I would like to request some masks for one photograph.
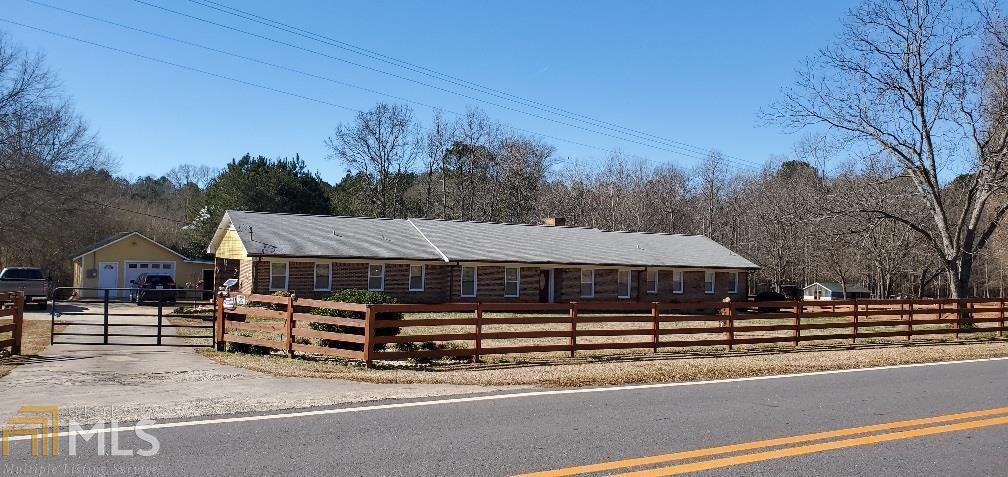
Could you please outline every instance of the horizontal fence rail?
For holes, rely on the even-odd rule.
[[[189,313],[173,313],[174,308],[215,307],[217,302],[212,297],[205,299],[204,290],[182,289],[146,289],[147,296],[141,296],[137,288],[102,288],[58,287],[52,293],[50,337],[50,344],[114,345],[125,346],[161,346],[212,347],[215,337],[212,331],[214,327],[209,317],[216,317],[216,311],[212,310],[205,323],[197,324],[178,324],[166,323],[166,317],[190,318],[203,316]],[[166,328],[206,330],[203,335],[178,334],[172,333]],[[166,314],[165,306],[170,307]]]
[[[241,306],[225,308],[222,296],[218,300],[215,334],[219,349],[230,343],[284,352],[334,356],[372,364],[375,360],[425,360],[449,357],[476,360],[488,355],[539,353],[570,354],[608,350],[642,350],[656,352],[663,349],[720,346],[730,349],[742,345],[794,345],[811,342],[856,342],[860,340],[909,340],[921,336],[939,337],[983,334],[1005,336],[1005,299],[871,300],[750,302],[616,303],[593,302],[556,304],[540,303],[356,304],[297,298],[293,296],[248,295]]]

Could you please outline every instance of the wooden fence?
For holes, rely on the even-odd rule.
[[[446,357],[479,360],[482,356],[507,354],[596,352],[602,350],[646,350],[657,352],[662,349],[769,344],[789,344],[797,346],[805,342],[912,339],[916,336],[983,334],[1005,336],[1005,299],[882,300],[749,302],[630,303],[523,303],[383,304],[369,305],[251,294],[246,306],[229,311],[220,306],[215,329],[217,344],[240,343],[293,353],[329,355],[371,363],[376,360],[431,359]],[[314,330],[309,324],[336,325],[339,332]],[[342,317],[317,315],[320,309],[355,316]],[[321,346],[320,339],[339,343],[339,347]],[[404,319],[388,319],[389,314],[402,314]]]
[[[23,314],[25,298],[21,293],[0,293],[0,348],[9,348],[12,355],[17,355],[21,354],[21,348],[23,328]],[[10,318],[10,322],[7,322],[7,318]],[[8,338],[3,337],[9,334]]]

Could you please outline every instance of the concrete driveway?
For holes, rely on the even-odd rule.
[[[161,419],[286,409],[397,398],[413,398],[489,391],[487,387],[442,385],[383,385],[337,380],[279,377],[219,364],[201,356],[191,348],[174,346],[143,346],[87,344],[101,342],[101,337],[57,336],[59,340],[74,343],[53,345],[0,379],[0,425],[25,404],[57,404],[66,417],[83,422],[95,422],[112,420]],[[122,304],[111,311],[122,315],[109,318],[112,323],[152,323],[151,308]],[[101,326],[70,325],[65,332],[101,333]],[[151,343],[155,338],[111,337],[111,343]],[[165,344],[181,344],[172,326],[165,320]],[[118,327],[116,333],[129,334],[151,333],[150,328]],[[102,317],[63,316],[75,322],[101,323]],[[25,314],[27,319],[49,319],[48,313],[33,312]]]

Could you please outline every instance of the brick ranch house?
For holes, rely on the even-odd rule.
[[[321,297],[341,289],[354,288],[384,291],[403,302],[422,303],[464,302],[679,301],[704,301],[747,298],[748,276],[758,266],[705,236],[652,233],[613,232],[587,228],[424,219],[387,219],[233,211],[226,211],[207,251],[215,255],[217,285],[229,278],[238,278],[240,292],[266,294],[283,289],[304,297]]]

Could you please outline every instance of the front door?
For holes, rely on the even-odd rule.
[[[98,288],[107,289],[119,288],[118,278],[119,279],[119,262],[99,262],[98,284]],[[109,297],[116,298],[118,297],[118,292],[116,291],[109,292]],[[99,298],[103,296],[103,292],[100,292]]]
[[[203,270],[202,283],[202,289],[204,290],[204,294],[203,298],[204,300],[212,298],[213,294],[215,279],[214,274],[214,270],[210,269]]]
[[[552,303],[554,300],[554,296],[553,269],[540,269],[539,286],[539,303]]]

